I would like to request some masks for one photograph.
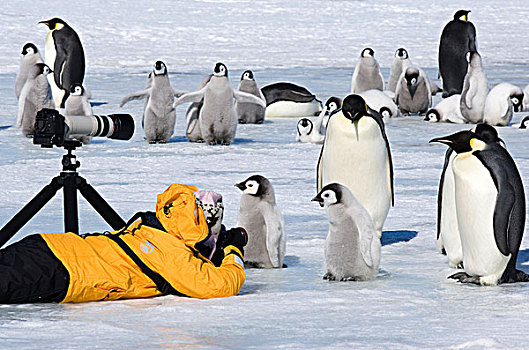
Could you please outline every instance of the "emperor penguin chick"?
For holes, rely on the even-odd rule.
[[[175,124],[175,113],[173,105],[174,97],[178,97],[184,94],[184,92],[173,89],[170,84],[166,65],[161,61],[157,61],[154,66],[152,73],[149,77],[146,89],[132,93],[124,97],[120,104],[120,108],[128,102],[132,100],[145,99],[145,106],[143,119],[142,123],[145,133],[146,140],[150,143],[155,143],[157,142],[164,143],[168,142],[173,133]]]
[[[480,54],[472,51],[467,54],[467,59],[469,63],[468,70],[464,80],[460,103],[460,109],[461,113],[465,119],[472,123],[483,122],[483,117],[486,99],[489,91],[487,78],[482,68],[482,60]]]
[[[261,175],[253,175],[244,181],[234,185],[243,191],[240,203],[237,226],[242,227],[247,231],[248,237],[248,242],[245,248],[244,260],[247,265],[251,267],[264,268],[279,268],[284,267],[283,263],[286,249],[286,235],[285,235],[283,218],[275,200],[274,190],[269,180]]]
[[[76,83],[70,88],[69,95],[65,103],[65,109],[64,114],[67,116],[91,116],[93,115],[91,106],[86,95],[86,92],[82,84]],[[78,139],[85,144],[88,144],[92,138],[90,136],[80,136]]]
[[[374,56],[375,51],[370,48],[365,48],[361,54],[360,60],[357,65],[352,76],[351,87],[351,93],[357,93],[371,89],[384,90],[384,79],[381,73],[379,65]]]
[[[417,113],[421,115],[425,114],[431,105],[432,103],[431,84],[425,72],[417,66],[410,66],[402,73],[396,88],[395,97],[395,101],[403,115],[408,115],[411,113]]]
[[[388,83],[388,91],[395,92],[398,81],[403,71],[408,67],[412,65],[412,63],[407,52],[404,48],[400,48],[395,51],[394,59],[391,66],[390,75]]]
[[[21,128],[24,135],[29,137],[34,134],[34,125],[37,112],[44,108],[55,108],[50,87],[46,76],[53,72],[45,63],[37,63],[29,70],[28,77],[21,91],[18,103],[18,114],[16,126]]]
[[[323,278],[330,280],[351,281],[370,280],[377,274],[380,261],[381,243],[370,215],[358,201],[347,187],[336,183],[332,183],[325,186],[313,200],[319,202],[327,207],[329,222],[329,230],[325,245],[325,266],[326,272]]]
[[[30,69],[37,63],[44,62],[37,47],[32,43],[26,43],[22,50],[22,54],[20,62],[19,69],[16,79],[15,86],[15,93],[18,100],[22,89],[28,77]]]
[[[509,83],[500,83],[490,90],[486,98],[484,111],[483,122],[495,126],[507,126],[511,121],[513,117],[513,112],[517,112],[522,111],[524,94],[523,90],[519,87]]]
[[[261,106],[252,103],[236,102],[236,108],[238,116],[238,122],[241,124],[262,124],[264,120],[265,116],[265,108]],[[240,91],[252,94],[257,97],[261,99],[266,103],[265,98],[260,89],[255,81],[253,73],[251,70],[247,70],[242,74],[238,89]]]

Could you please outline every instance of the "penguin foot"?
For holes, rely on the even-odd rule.
[[[334,281],[336,280],[336,278],[332,273],[328,272],[323,276],[324,281],[325,280]]]
[[[467,272],[459,272],[447,277],[450,279],[455,279],[459,281],[457,282],[464,283],[469,283],[474,284],[481,285],[479,276],[471,276],[466,273]]]
[[[156,141],[155,140],[151,140],[147,142],[150,144],[156,144]]]
[[[524,272],[520,270],[516,270],[516,276],[517,282],[529,282],[529,275]]]
[[[208,144],[211,145],[216,145],[216,142],[214,141],[208,141]]]
[[[358,279],[356,277],[352,276],[347,276],[349,277],[345,277],[340,280],[341,281],[357,281]]]
[[[287,268],[288,267],[285,263],[284,265],[283,263],[282,268]]]
[[[463,262],[459,262],[461,263],[457,264],[456,268],[459,269],[464,269],[464,267]]]

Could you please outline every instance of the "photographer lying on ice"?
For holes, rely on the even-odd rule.
[[[245,229],[237,228],[220,232],[223,211],[221,196],[211,191],[197,191],[196,186],[174,184],[157,197],[156,212],[137,213],[122,230],[103,234],[97,233],[79,236],[73,233],[45,234],[36,234],[26,237],[20,241],[0,250],[0,303],[61,302],[80,302],[149,297],[169,294],[199,298],[226,297],[236,295],[241,289],[245,279],[243,260],[243,248],[247,241]]]

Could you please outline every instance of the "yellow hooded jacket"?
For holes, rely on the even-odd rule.
[[[173,184],[157,198],[156,215],[167,232],[144,225],[140,221],[136,221],[124,230],[111,232],[107,235],[96,234],[83,237],[72,233],[41,234],[49,247],[70,273],[70,281],[67,293],[62,302],[81,302],[159,296],[168,292],[159,290],[156,283],[150,278],[125,250],[131,250],[140,260],[139,265],[144,264],[162,278],[169,283],[173,294],[199,298],[209,298],[233,296],[239,292],[245,280],[245,274],[240,250],[233,246],[226,247],[223,262],[218,268],[195,249],[194,245],[207,237],[209,231],[203,211],[196,203],[193,194],[197,190],[196,186]],[[118,241],[125,245],[120,247]]]

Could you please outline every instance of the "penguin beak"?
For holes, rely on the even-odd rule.
[[[445,144],[449,144],[454,142],[453,141],[448,139],[445,138],[447,137],[442,137],[438,138],[435,138],[430,140],[429,143],[437,142]]]
[[[311,201],[319,202],[317,203],[319,204],[321,208],[322,207],[324,206],[324,202],[320,195],[318,193],[318,195],[311,199]]]
[[[234,186],[238,188],[242,191],[244,191],[246,187],[244,183],[240,182],[242,183],[235,184]]]
[[[44,21],[40,21],[37,23],[42,24],[40,23],[47,25],[49,28],[50,24],[45,20]]]

